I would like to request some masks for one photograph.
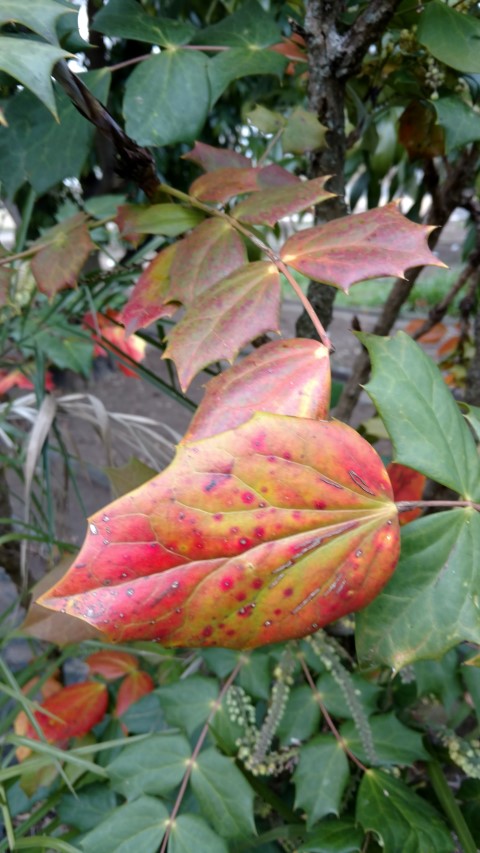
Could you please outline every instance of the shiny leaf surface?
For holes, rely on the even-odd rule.
[[[97,32],[104,33],[110,37],[115,36],[119,38],[131,39],[157,45],[165,46],[180,45],[188,42],[195,31],[192,24],[185,22],[181,22],[171,18],[164,18],[147,14],[135,0],[109,0],[108,4],[103,6],[95,16],[92,28]]]
[[[0,36],[0,69],[10,75],[35,94],[56,118],[57,116],[54,94],[51,79],[51,72],[54,65],[62,59],[70,57],[69,53],[55,46],[38,41],[16,38],[12,36]]]
[[[259,414],[242,426],[209,439],[181,446],[173,463],[158,477],[91,517],[85,546],[67,575],[40,600],[45,606],[66,611],[97,626],[115,640],[155,639],[166,645],[215,645],[242,648],[303,636],[351,611],[364,606],[377,595],[393,571],[398,557],[398,524],[388,476],[377,453],[353,430],[342,423]]]
[[[197,440],[236,427],[248,420],[257,411],[311,418],[326,419],[328,415],[331,383],[328,351],[322,344],[306,339],[272,341],[257,349],[237,364],[209,381],[203,398],[194,416],[184,439],[188,441]]]
[[[57,43],[56,22],[61,15],[75,13],[74,9],[62,7],[60,3],[50,0],[2,0],[0,7],[0,25],[12,22],[21,24],[44,38],[47,42]]]
[[[380,276],[403,276],[405,271],[411,267],[427,264],[445,267],[427,247],[427,238],[433,227],[415,224],[401,214],[395,202],[380,208],[338,219],[321,226],[301,231],[288,238],[280,253],[284,262],[313,279],[333,285],[347,292],[351,285],[363,280]]]
[[[45,232],[35,245],[44,246],[37,251],[31,262],[31,269],[39,289],[51,297],[64,287],[74,287],[79,273],[89,254],[95,247],[90,237],[85,214],[78,213]]]
[[[257,192],[268,187],[279,187],[293,185],[298,192],[301,186],[300,180],[285,169],[276,165],[264,167],[251,167],[246,168],[234,167],[219,168],[205,174],[196,180],[190,188],[190,194],[199,200],[220,203],[226,203],[230,198],[244,193]]]
[[[333,197],[335,195],[325,190],[325,184],[328,178],[323,177],[312,180],[283,187],[264,190],[241,202],[232,211],[232,216],[244,222],[251,224],[266,224],[272,226],[282,218],[298,213],[314,205]]]
[[[277,330],[280,301],[280,280],[277,268],[272,264],[260,261],[248,264],[211,287],[196,300],[170,334],[164,358],[170,358],[175,362],[182,389],[186,389],[195,375],[206,365],[222,359],[232,361],[242,346],[264,333]]]

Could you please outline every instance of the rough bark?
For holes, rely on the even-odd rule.
[[[467,383],[465,399],[467,403],[480,407],[480,298],[477,291],[477,309],[474,322],[474,340],[475,352],[467,374]]]
[[[320,224],[346,215],[344,168],[346,152],[345,117],[345,94],[347,81],[358,69],[368,47],[384,29],[400,0],[373,0],[348,31],[343,36],[338,22],[346,5],[338,0],[309,0],[306,7],[305,28],[309,69],[309,108],[328,129],[326,136],[326,147],[314,152],[310,158],[309,177],[314,178],[323,175],[332,175],[329,188],[339,196],[317,207],[315,221]],[[330,286],[316,282],[309,282],[308,298],[325,328],[331,323],[336,290]],[[296,333],[302,337],[317,337],[312,322],[304,311],[296,323]]]

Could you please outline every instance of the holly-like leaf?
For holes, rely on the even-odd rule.
[[[103,676],[108,681],[115,680],[138,670],[138,659],[129,653],[117,651],[113,650],[102,650],[87,657],[85,661],[91,673]]]
[[[183,207],[177,204],[166,203],[154,205],[141,205],[127,204],[119,207],[116,219],[122,238],[130,242],[135,246],[139,243],[143,234],[156,234],[171,237],[175,237],[189,229],[194,228],[204,217],[199,211]]]
[[[60,16],[70,13],[75,14],[76,10],[62,5],[51,0],[2,0],[0,7],[0,26],[10,22],[19,23],[41,36],[48,42],[57,43],[56,24]]]
[[[258,128],[262,134],[273,134],[277,132],[285,126],[286,120],[281,113],[268,109],[260,104],[256,104],[254,108],[245,112],[244,114],[249,123]]]
[[[423,745],[422,738],[419,733],[403,725],[392,712],[388,714],[378,714],[369,718],[369,724],[371,729],[374,746],[379,765],[410,765],[419,760],[426,761],[430,756]],[[340,732],[351,751],[364,761],[369,761],[354,721],[350,720],[341,726]]]
[[[348,761],[342,746],[334,739],[328,735],[320,735],[301,747],[299,764],[295,771],[293,778],[296,793],[295,798],[295,808],[303,808],[307,815],[307,828],[311,828],[318,820],[329,814],[339,815],[341,800],[350,775]]]
[[[392,573],[398,558],[398,521],[387,474],[375,450],[351,428],[341,423],[260,413],[238,428],[179,448],[174,462],[155,479],[91,517],[85,546],[67,575],[39,600],[41,604],[83,618],[117,640],[156,639],[165,645],[251,647],[305,635],[374,599]]]
[[[423,474],[408,467],[397,463],[390,463],[387,467],[387,471],[392,485],[395,501],[421,501],[426,482],[426,478]],[[416,508],[400,514],[399,519],[401,525],[406,524],[418,517],[422,514],[422,508]]]
[[[421,518],[406,526],[402,531],[401,559],[394,575],[381,594],[364,613],[359,614],[356,623],[356,644],[359,657],[366,667],[388,666],[396,670],[414,661],[441,657],[451,648],[464,640],[480,644],[480,626],[476,594],[480,581],[480,514],[472,510],[458,509]]]
[[[0,69],[10,75],[35,94],[45,105],[56,118],[57,116],[54,95],[51,80],[51,72],[54,65],[60,60],[72,56],[67,52],[55,46],[31,39],[20,38],[11,36],[0,36]]]
[[[179,304],[169,300],[169,296],[171,268],[173,259],[180,243],[173,243],[160,251],[142,272],[136,283],[132,293],[121,314],[121,321],[125,326],[126,335],[129,335],[163,317],[171,317],[179,308]]]
[[[280,301],[280,278],[276,266],[268,262],[258,261],[244,266],[211,287],[194,302],[181,320],[169,334],[168,345],[163,357],[172,359],[176,365],[181,387],[185,391],[193,378],[202,368],[211,363],[223,359],[231,362],[241,348],[253,339],[269,331],[277,331]]]
[[[220,754],[214,749],[208,749],[200,753],[193,766],[191,780],[192,788],[199,803],[203,814],[219,835],[224,838],[247,838],[255,835],[255,827],[253,811],[254,791],[232,760]]]
[[[160,688],[158,693],[167,723],[185,731],[189,737],[192,737],[196,730],[203,725],[211,710],[213,704],[218,696],[218,683],[212,678],[207,678],[200,676],[193,676],[187,679],[180,680]]]
[[[391,853],[416,853],[421,850],[431,850],[437,853],[451,853],[455,848],[450,832],[434,808],[426,801],[405,785],[403,781],[378,770],[369,770],[363,777],[357,798],[356,817],[365,830],[373,832],[380,840],[383,848]]]
[[[228,848],[226,843],[206,822],[203,818],[198,815],[188,814],[181,814],[175,821],[171,833],[169,841],[169,853],[191,853],[192,850],[203,850],[209,853],[228,853]]]
[[[480,117],[476,112],[457,96],[453,95],[434,101],[434,107],[437,114],[438,122],[443,128],[445,132],[445,146],[447,155],[456,148],[463,147],[469,143],[480,139]]]
[[[38,248],[31,262],[31,269],[40,291],[52,296],[65,287],[74,287],[79,273],[89,254],[95,247],[91,239],[87,225],[87,217],[82,213],[78,213],[45,232],[31,247]]]
[[[266,167],[251,167],[246,168],[236,167],[218,168],[203,175],[195,181],[190,188],[190,194],[200,200],[224,204],[232,197],[245,193],[257,192],[268,187],[279,187],[293,185],[300,191],[302,184],[298,178],[278,165],[273,164]]]
[[[392,339],[363,334],[357,335],[369,351],[372,362],[372,378],[366,388],[384,421],[394,446],[394,459],[449,487],[467,498],[480,500],[480,462],[472,435],[461,414],[436,365],[408,335],[400,331]]]
[[[424,265],[446,266],[429,250],[426,240],[433,227],[419,225],[410,221],[400,213],[396,201],[383,207],[334,220],[322,226],[300,231],[287,240],[281,251],[283,261],[309,277],[335,286],[347,292],[351,285],[363,280],[380,276],[402,276],[409,267]]]
[[[287,152],[303,154],[308,151],[321,149],[325,147],[325,137],[327,130],[325,126],[321,124],[315,114],[300,107],[296,107],[288,118],[284,132],[282,136],[282,149]]]
[[[333,197],[335,195],[325,190],[325,184],[328,178],[323,177],[293,185],[265,190],[251,196],[234,207],[231,215],[244,222],[251,224],[266,224],[272,226],[282,218],[301,212],[307,208]]]
[[[35,711],[35,717],[47,741],[57,743],[86,734],[102,719],[107,709],[108,695],[106,686],[96,681],[86,681],[63,688],[47,698],[41,705],[42,710]],[[32,739],[38,739],[38,735],[30,723],[28,734]]]
[[[117,804],[116,794],[105,785],[95,783],[81,788],[73,794],[63,794],[58,804],[58,813],[61,821],[78,829],[83,833],[96,827],[108,814],[114,810]]]
[[[176,142],[193,141],[202,131],[210,106],[210,86],[207,71],[208,58],[202,52],[173,49],[167,49],[158,54],[154,54],[147,60],[138,64],[127,80],[123,109],[126,122],[126,132],[141,145],[167,145]]]
[[[166,807],[158,798],[147,796],[141,796],[132,802],[128,802],[108,814],[106,818],[82,838],[82,853],[131,853],[133,849],[139,853],[156,853],[161,839],[164,833],[168,814]]]
[[[198,225],[184,240],[179,243],[173,261],[170,274],[171,282],[168,296],[169,300],[188,306],[195,302],[202,293],[220,280],[225,278],[248,262],[245,246],[237,231],[227,222],[218,218],[211,218]]]
[[[279,40],[280,30],[272,15],[264,11],[255,0],[246,0],[235,13],[227,16],[219,22],[203,29],[196,35],[196,43],[206,45],[216,45],[234,47],[255,48],[259,49],[265,48]]]
[[[245,156],[231,149],[221,148],[217,148],[201,142],[196,141],[193,149],[186,154],[182,155],[182,159],[190,160],[198,165],[205,171],[214,171],[220,168],[247,168],[251,165],[251,161]]]
[[[253,75],[271,74],[281,78],[288,60],[280,54],[267,50],[259,50],[255,45],[246,47],[232,47],[227,51],[220,52],[209,61],[208,72],[211,89],[211,106],[215,103],[231,82],[242,77]]]
[[[235,427],[246,421],[257,411],[320,419],[326,419],[328,415],[331,383],[328,351],[322,344],[306,339],[272,341],[257,349],[241,361],[208,382],[205,394],[191,422],[183,441],[197,440]]]
[[[109,3],[101,8],[94,18],[92,29],[110,37],[114,36],[119,38],[132,39],[166,47],[188,43],[196,28],[192,24],[170,18],[163,18],[147,14],[135,0],[109,0]]]
[[[129,708],[133,704],[149,693],[152,692],[155,686],[153,679],[147,672],[136,669],[128,674],[123,680],[121,684],[118,692],[115,710],[115,715],[120,718]]]
[[[328,819],[319,823],[315,829],[305,837],[304,841],[298,848],[298,853],[360,853],[363,847],[364,834],[354,821],[346,819],[340,820]]]
[[[433,0],[423,7],[422,13],[419,17],[416,36],[420,44],[424,45],[435,58],[457,70],[468,73],[480,73],[480,54],[479,50],[480,30],[480,21],[472,15],[466,14],[451,8],[440,0]]]

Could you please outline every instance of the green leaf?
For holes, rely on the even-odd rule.
[[[7,102],[5,112],[8,128],[0,127],[0,180],[11,198],[24,182],[28,181],[39,196],[68,177],[79,177],[89,153],[94,134],[94,128],[76,109],[63,91],[55,84],[59,122],[55,121],[50,112],[27,90],[19,92]],[[81,74],[82,79],[96,97],[104,103],[108,94],[111,75],[103,70]]]
[[[36,349],[44,354],[48,360],[61,369],[69,369],[88,377],[92,366],[93,350],[93,341],[84,333],[76,333],[75,327],[57,323],[41,330],[30,343],[35,344]]]
[[[93,829],[117,806],[117,795],[106,786],[96,783],[83,788],[75,794],[63,794],[58,807],[58,813],[61,821],[83,832]]]
[[[258,128],[262,134],[275,134],[279,129],[285,125],[286,120],[280,113],[271,110],[257,103],[254,108],[245,112],[244,115],[245,119],[254,126]]]
[[[288,118],[285,130],[282,136],[282,147],[284,151],[294,153],[303,153],[325,147],[325,135],[328,129],[321,124],[315,114],[300,107],[296,107]]]
[[[352,719],[352,714],[344,695],[340,687],[330,673],[325,673],[317,680],[317,688],[324,704],[330,714],[341,719]],[[381,689],[376,685],[367,681],[360,674],[349,675],[355,691],[366,715],[373,713],[377,708],[377,702]]]
[[[220,678],[224,678],[230,674],[237,665],[239,658],[239,653],[228,649],[218,648],[208,648],[201,651],[201,656],[205,661],[208,668],[216,675]]]
[[[165,722],[161,710],[159,698],[155,693],[151,693],[144,696],[136,702],[132,704],[122,716],[122,722],[126,727],[130,734],[141,734],[155,731],[159,731],[165,728]]]
[[[109,0],[108,4],[101,9],[95,16],[92,29],[98,32],[111,36],[145,42],[166,47],[188,43],[196,28],[190,23],[178,21],[174,19],[157,17],[146,13],[136,0]]]
[[[236,683],[246,691],[250,695],[256,698],[268,699],[270,694],[270,663],[268,653],[260,651],[255,651],[246,659],[241,669],[238,677]]]
[[[0,26],[10,22],[19,23],[41,36],[47,41],[56,44],[58,43],[56,28],[56,24],[59,17],[69,13],[77,14],[75,9],[69,8],[51,0],[0,0]]]
[[[139,459],[135,457],[131,457],[125,465],[120,467],[106,467],[103,469],[109,480],[116,498],[142,485],[158,473],[157,471],[144,463]]]
[[[196,44],[251,48],[265,48],[281,40],[281,33],[279,27],[271,15],[264,11],[256,0],[246,0],[235,13],[226,17],[221,21],[204,29],[196,35]]]
[[[372,378],[366,388],[384,421],[394,445],[394,460],[417,470],[436,481],[453,489],[468,499],[480,499],[480,463],[472,436],[461,415],[457,405],[435,364],[407,334],[399,332],[394,338],[386,338],[365,334],[356,335],[368,349],[372,362]]]
[[[480,441],[480,407],[472,406],[466,403],[462,402],[459,405],[460,410],[472,429],[477,440]]]
[[[330,819],[321,822],[314,831],[309,834],[298,848],[298,853],[356,853],[362,849],[364,835],[360,828],[356,826],[354,822],[349,820],[336,820]]]
[[[221,755],[213,748],[201,753],[193,768],[191,779],[191,785],[205,817],[221,837],[242,839],[256,834],[253,811],[254,792],[232,760]]]
[[[348,763],[345,753],[338,741],[329,735],[320,735],[301,747],[299,764],[293,776],[293,782],[296,790],[295,801],[295,807],[305,810],[308,829],[324,816],[332,813],[338,816],[342,797],[350,775]]]
[[[181,735],[153,734],[146,739],[125,747],[121,752],[108,766],[111,787],[130,800],[134,800],[143,793],[161,795],[167,794],[179,785],[185,773],[187,763],[191,755],[191,751],[188,741]]]
[[[445,150],[447,155],[456,148],[463,147],[469,143],[480,139],[480,116],[457,96],[441,98],[433,103],[438,118],[438,122],[445,130]]]
[[[154,145],[159,146],[179,142],[193,141],[201,132],[209,111],[210,101],[210,87],[207,74],[208,57],[194,51],[166,50],[138,65],[127,80],[123,109],[126,122],[126,132],[142,145]]]
[[[368,722],[371,728],[375,750],[380,765],[404,765],[411,764],[418,760],[428,760],[429,755],[424,748],[421,735],[405,726],[398,720],[394,713],[371,716]],[[362,741],[358,733],[354,721],[348,721],[342,725],[340,731],[351,751],[363,761],[369,761],[362,747]]]
[[[435,851],[435,853],[451,853],[455,848],[451,835],[435,809],[411,790],[401,781],[381,771],[369,770],[363,777],[357,798],[356,817],[366,831],[372,831],[380,840],[383,848],[390,853],[419,853],[419,851]]]
[[[30,39],[4,36],[0,36],[0,69],[10,75],[35,94],[38,99],[43,102],[53,115],[57,118],[57,114],[54,95],[51,80],[51,73],[53,66],[60,60],[71,55],[69,53],[57,47]]]
[[[208,825],[199,815],[182,814],[176,819],[171,831],[168,849],[169,853],[192,853],[192,851],[198,851],[198,853],[228,853],[228,848],[226,844]]]
[[[440,657],[463,639],[480,644],[480,626],[478,597],[480,560],[480,515],[472,509],[460,509],[425,517],[406,525],[402,531],[401,557],[395,573],[379,596],[357,617],[356,638],[357,653],[363,664],[370,667],[383,664],[398,669],[417,660]]]
[[[116,809],[95,828],[84,837],[80,843],[84,853],[128,853],[156,853],[166,828],[166,823],[168,815],[166,808],[159,800],[152,797],[143,796],[133,802],[129,802]]]
[[[314,694],[308,685],[302,685],[292,689],[289,696],[284,714],[277,730],[277,734],[283,744],[287,745],[293,741],[306,741],[317,731],[321,717],[321,713]]]
[[[480,73],[480,21],[472,15],[457,11],[440,0],[433,0],[426,4],[418,22],[417,37],[419,43],[426,47],[435,58],[460,71],[468,73]]]
[[[184,207],[178,204],[170,203],[152,205],[128,204],[119,206],[116,219],[122,237],[136,245],[139,241],[139,234],[156,234],[170,237],[174,237],[196,226],[203,218],[203,214],[196,210]]]
[[[160,697],[161,703],[167,722],[184,730],[190,736],[205,722],[212,708],[212,704],[218,697],[218,685],[215,680],[199,676],[194,676],[160,688],[157,692]]]
[[[281,77],[287,61],[281,54],[266,50],[260,50],[255,46],[232,47],[228,50],[219,53],[209,61],[208,72],[211,89],[211,106],[215,103],[232,81],[246,76],[270,74]]]

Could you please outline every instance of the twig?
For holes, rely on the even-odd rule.
[[[334,736],[344,751],[348,756],[363,772],[367,772],[367,767],[352,753],[343,737],[340,734],[327,710],[317,689],[307,665],[302,654],[298,656],[307,681],[313,692],[315,700],[319,706],[322,713],[328,725]]]
[[[422,325],[412,336],[414,340],[418,340],[438,323],[442,320],[457,294],[463,288],[477,268],[480,258],[478,249],[472,255],[468,262],[446,295],[435,305],[431,309],[427,318]]]
[[[480,512],[480,504],[469,500],[419,500],[417,501],[402,501],[396,502],[396,506],[399,513],[409,511],[416,508],[436,507],[453,508],[471,508]]]
[[[224,683],[220,692],[212,707],[192,753],[191,757],[187,763],[187,769],[182,780],[180,788],[167,824],[165,834],[163,838],[159,853],[166,853],[169,839],[172,830],[194,767],[197,758],[199,754],[209,730],[210,723],[220,707],[224,697],[228,690],[235,680],[242,667],[248,658],[242,655],[239,659],[237,664],[228,678]]]

